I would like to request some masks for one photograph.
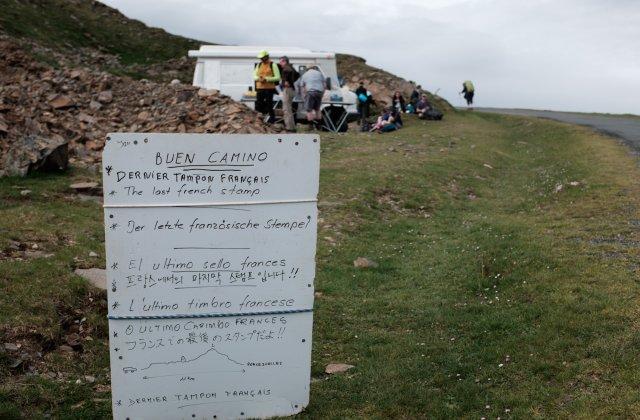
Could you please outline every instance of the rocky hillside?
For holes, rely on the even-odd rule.
[[[344,54],[337,54],[338,73],[345,78],[346,82],[352,90],[356,89],[361,80],[367,89],[371,92],[376,101],[380,105],[388,105],[395,91],[399,91],[404,95],[405,99],[409,98],[411,93],[416,87],[415,83],[406,80],[386,71],[367,65],[365,59],[356,56]],[[453,108],[447,101],[440,97],[436,96],[429,92],[423,90],[421,91],[427,95],[431,102],[444,111],[451,111]]]
[[[167,75],[159,71],[153,74],[159,64],[164,64],[168,61],[170,70],[187,70],[178,78],[186,80],[192,76],[192,67],[181,68],[180,64],[187,63],[186,51],[198,47],[202,42],[170,34],[161,29],[149,27],[139,21],[128,18],[117,10],[93,0],[0,0],[0,31],[13,37],[34,41],[37,45],[50,48],[63,54],[56,56],[41,54],[37,58],[52,65],[59,65],[62,58],[64,64],[72,62],[89,64],[103,70],[118,74],[125,74],[140,78],[150,76],[154,78],[163,77],[170,79],[179,75],[173,72]]]
[[[167,132],[192,132],[259,133],[274,132],[276,128],[265,125],[258,114],[244,105],[218,93],[175,82],[169,84],[133,79],[87,68],[54,68],[37,61],[15,39],[0,35],[0,53],[4,59],[0,63],[0,175],[24,175],[30,171],[45,168],[65,168],[69,160],[80,165],[92,166],[98,163],[107,133],[120,131]]]
[[[128,18],[118,11],[95,0],[0,0],[2,11],[0,15],[0,30],[12,36],[35,41],[39,46],[50,48],[49,52],[39,54],[39,58],[51,64],[91,66],[111,73],[167,82],[176,78],[187,84],[192,78],[194,62],[186,58],[186,51],[198,48],[201,43],[211,44],[210,40],[203,42],[170,34],[161,29],[151,28],[136,20]],[[359,81],[363,80],[379,103],[385,105],[396,89],[408,96],[414,88],[414,84],[388,72],[368,65],[363,58],[345,54],[337,54],[338,73],[346,79],[349,86],[355,89]],[[432,101],[444,110],[452,110],[451,106],[443,99],[425,91]]]
[[[68,162],[91,166],[98,163],[106,133],[117,131],[193,132],[258,133],[275,132],[279,128],[264,126],[257,113],[215,92],[199,90],[189,85],[195,63],[186,57],[186,52],[199,46],[201,42],[173,35],[128,18],[116,10],[94,0],[0,0],[0,92],[0,175],[23,175],[32,170],[49,167],[65,167]],[[384,106],[396,89],[408,96],[414,88],[413,84],[390,73],[368,66],[362,58],[338,54],[338,71],[353,89],[361,79],[372,92],[378,103]],[[451,109],[445,100],[431,96],[443,110]]]

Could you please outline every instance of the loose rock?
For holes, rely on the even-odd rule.
[[[69,97],[64,95],[57,95],[50,101],[50,105],[55,109],[62,109],[71,107],[75,105],[74,101]]]
[[[13,343],[4,343],[4,346],[5,350],[10,351],[15,351],[19,350],[19,346]]]
[[[77,269],[73,272],[77,275],[86,279],[89,283],[98,288],[103,290],[107,290],[106,270],[98,268],[91,268],[89,269]]]
[[[99,184],[96,182],[78,182],[80,183],[75,183],[70,185],[69,187],[77,192],[92,190],[97,188]]]
[[[101,103],[94,100],[91,100],[89,104],[89,109],[93,111],[96,111],[101,109],[102,108],[102,104]]]
[[[355,367],[355,366],[347,364],[341,363],[329,363],[325,368],[325,373],[330,374],[336,374],[345,372]]]
[[[47,138],[28,135],[20,138],[19,141],[0,143],[0,177],[5,176],[23,176],[32,171],[65,170],[69,164],[68,141],[59,136],[52,138]]]
[[[378,263],[367,258],[363,257],[358,257],[357,259],[353,261],[353,263],[354,267],[359,268],[374,268],[378,267]]]
[[[98,94],[97,99],[98,102],[104,104],[112,102],[113,98],[113,92],[109,90],[105,91],[103,91]]]

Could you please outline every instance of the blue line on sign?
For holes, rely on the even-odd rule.
[[[275,311],[263,312],[239,313],[217,314],[186,314],[164,315],[134,316],[126,316],[108,315],[107,319],[118,320],[143,319],[165,319],[188,318],[198,318],[221,317],[246,316],[273,315],[300,313],[313,312],[313,309],[302,309],[298,310]]]

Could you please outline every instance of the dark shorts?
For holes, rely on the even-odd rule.
[[[468,103],[472,103],[473,102],[474,92],[472,91],[470,92],[466,92],[464,96],[466,100]]]
[[[305,109],[307,112],[314,111],[319,111],[321,107],[322,98],[323,96],[323,92],[313,91],[308,91],[305,100]]]

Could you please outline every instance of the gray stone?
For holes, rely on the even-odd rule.
[[[207,89],[201,88],[197,93],[198,96],[201,97],[206,97],[218,95],[219,91],[215,89]]]
[[[344,373],[345,372],[355,367],[355,366],[347,364],[341,363],[329,363],[325,368],[325,373],[330,374]]]
[[[100,92],[97,97],[97,101],[104,104],[104,103],[108,103],[112,102],[113,98],[113,94],[111,90],[106,90],[101,92]]]
[[[47,253],[43,251],[39,250],[25,250],[23,254],[26,258],[32,259],[37,258],[50,258],[54,256],[54,254],[52,253]]]
[[[378,263],[367,258],[363,257],[358,257],[353,263],[355,268],[373,268],[378,267]]]
[[[0,162],[0,177],[5,176],[24,176],[28,173],[36,171],[63,170],[67,168],[68,162],[68,141],[59,136],[48,138],[33,136],[24,136],[19,144],[16,144],[8,151]]]
[[[88,269],[77,269],[73,272],[77,275],[85,279],[94,286],[99,289],[106,290],[107,286],[106,275],[106,270],[98,268],[92,268]]]
[[[69,108],[75,106],[75,104],[73,100],[67,96],[61,95],[57,95],[50,101],[50,105],[55,109],[62,109]]]
[[[80,182],[72,184],[68,187],[77,191],[89,190],[97,188],[99,184],[96,182]]]
[[[101,103],[94,100],[91,100],[89,106],[90,109],[96,111],[96,110],[100,110],[102,108],[102,104]]]
[[[12,343],[4,343],[4,348],[9,351],[15,351],[19,350],[19,348],[16,344]]]

